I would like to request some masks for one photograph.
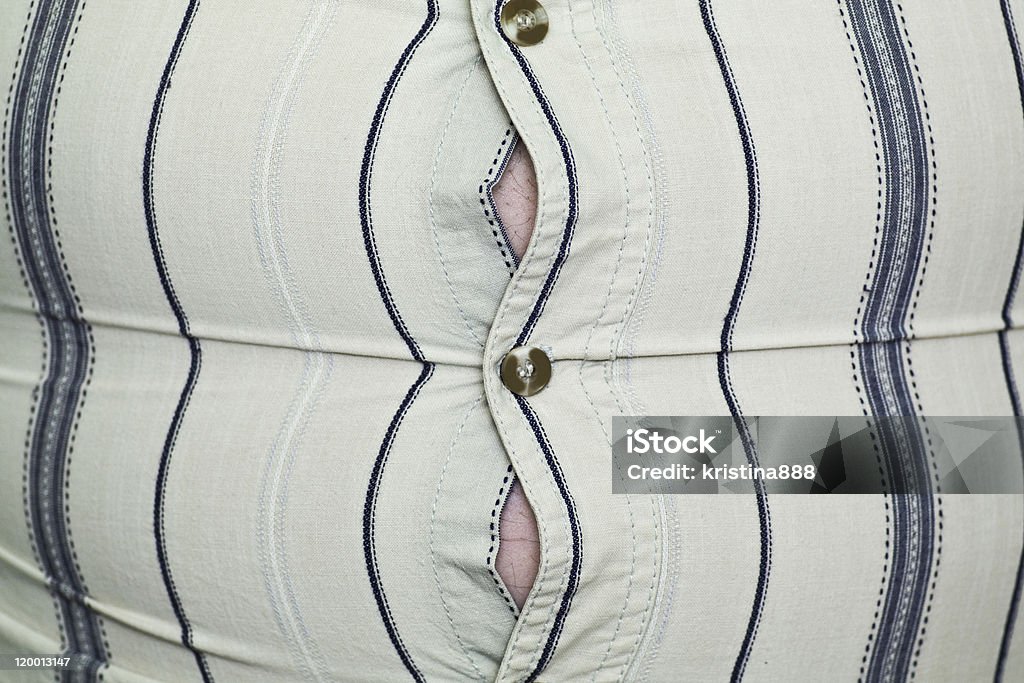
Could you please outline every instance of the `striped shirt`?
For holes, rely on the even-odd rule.
[[[1020,416],[1022,231],[1024,227],[1024,1],[850,0],[811,2],[543,0],[549,31],[539,44],[516,45],[502,28],[502,0],[306,0],[302,2],[7,0],[0,12],[0,61],[9,75],[2,134],[4,216],[11,237],[0,245],[0,652],[74,654],[66,680],[144,681],[1020,680],[1024,675],[1024,636],[1015,633],[1021,596],[1024,507],[1020,495],[944,495],[935,460],[901,470],[890,454],[908,439],[928,451],[928,434],[878,429],[878,467],[893,486],[924,485],[932,495],[770,496],[756,483],[745,496],[611,495],[612,415],[790,415],[1013,415]],[[494,568],[497,520],[513,479],[520,483],[536,516],[542,552],[534,588],[520,611]],[[538,183],[536,228],[520,260],[496,212],[492,190],[518,140],[530,151]],[[541,348],[553,365],[549,385],[529,398],[508,391],[498,371],[506,352],[521,346]]]

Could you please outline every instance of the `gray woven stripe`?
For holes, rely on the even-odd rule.
[[[100,619],[84,602],[88,591],[78,570],[70,535],[64,496],[68,460],[77,426],[76,416],[91,365],[92,331],[83,317],[55,235],[56,225],[47,188],[51,121],[60,79],[79,6],[76,0],[41,1],[26,31],[23,62],[12,93],[8,126],[7,182],[14,237],[45,339],[44,375],[36,391],[37,402],[26,455],[26,512],[39,566],[50,583],[54,595],[65,653],[75,655],[76,669],[62,673],[65,680],[95,680],[107,657]]]

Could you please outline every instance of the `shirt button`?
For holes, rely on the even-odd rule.
[[[501,10],[501,22],[503,30],[508,39],[521,46],[529,46],[534,45],[542,41],[548,30],[548,20],[546,12],[542,5],[535,0],[508,0]]]
[[[544,389],[550,380],[552,370],[550,360],[545,352],[535,347],[517,347],[506,354],[501,363],[501,376],[504,386],[517,395],[530,396],[539,392]]]

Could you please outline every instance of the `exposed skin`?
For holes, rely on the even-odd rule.
[[[503,580],[516,604],[522,608],[536,577],[540,553],[539,541],[535,517],[517,479],[510,490],[500,516],[499,533],[500,543],[495,562],[495,569]],[[492,190],[497,212],[508,234],[512,248],[522,258],[533,230],[536,212],[537,188],[533,165],[525,146],[519,140],[502,175]]]
[[[495,569],[503,580],[512,598],[518,607],[522,608],[536,577],[540,550],[535,517],[517,479],[513,484],[501,513],[499,531],[500,543],[495,562]]]
[[[518,256],[522,256],[527,246],[534,227],[536,211],[537,185],[532,161],[524,145],[519,140],[514,148],[504,171],[492,189],[497,212],[509,236],[512,247]]]

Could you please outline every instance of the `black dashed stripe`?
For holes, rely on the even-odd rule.
[[[45,0],[39,3],[22,39],[21,67],[11,87],[5,124],[6,159],[5,190],[12,232],[24,279],[35,303],[44,341],[43,375],[36,389],[32,423],[27,436],[24,486],[25,506],[37,561],[53,592],[64,652],[73,657],[72,669],[64,677],[71,680],[95,680],[110,657],[100,617],[85,603],[88,590],[82,577],[70,530],[67,484],[78,420],[92,374],[94,340],[63,256],[51,190],[53,123],[64,73],[83,5],[75,0]]]

